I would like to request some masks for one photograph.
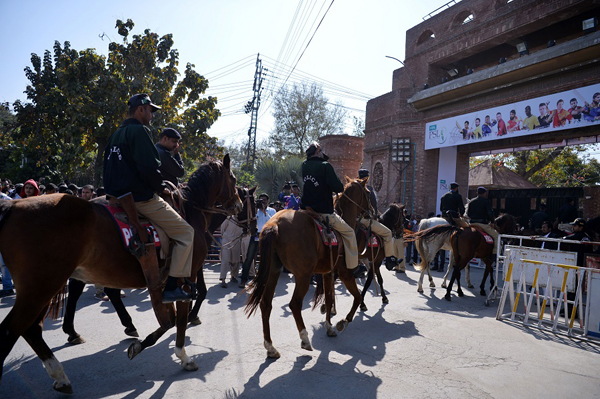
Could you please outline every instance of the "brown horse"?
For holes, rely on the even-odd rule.
[[[459,297],[464,296],[460,284],[460,276],[461,270],[467,266],[471,259],[476,258],[480,258],[486,265],[480,288],[480,295],[486,296],[485,283],[489,274],[490,280],[490,289],[494,286],[493,270],[492,265],[495,259],[495,255],[493,255],[493,246],[498,243],[493,244],[487,243],[480,231],[476,227],[460,228],[453,226],[457,230],[451,235],[452,250],[455,260],[455,264],[452,276],[449,283],[445,297],[446,300],[451,301],[451,290],[455,279],[458,285],[457,292]],[[510,234],[514,233],[516,223],[514,217],[508,214],[503,214],[494,220],[494,225],[497,231],[501,234]]]
[[[14,306],[0,325],[0,359],[3,364],[18,338],[22,335],[43,362],[47,372],[54,380],[54,389],[66,393],[72,393],[72,387],[61,365],[43,339],[42,334],[43,319],[52,302],[52,309],[62,301],[66,281],[71,276],[82,281],[120,289],[125,288],[142,288],[146,286],[146,281],[136,258],[124,248],[112,218],[103,206],[72,196],[58,194],[0,203],[0,250],[12,275],[17,293]],[[202,166],[193,174],[184,190],[186,216],[196,231],[204,231],[212,215],[203,212],[219,201],[229,213],[241,207],[241,202],[235,189],[236,180],[230,168],[230,158],[227,154],[221,162],[211,162]],[[186,370],[197,370],[197,365],[186,355],[184,345],[189,303],[177,302],[176,323],[177,329],[175,353]],[[196,234],[194,240],[193,269],[193,280],[207,253],[206,242],[203,235]],[[145,348],[154,344],[167,330],[160,327],[142,342],[136,341],[129,347],[128,354],[131,359]],[[171,304],[169,308],[171,316],[175,316],[174,308]]]
[[[301,340],[301,348],[308,350],[312,348],[301,313],[303,299],[308,290],[312,273],[322,274],[326,309],[326,318],[325,325],[328,337],[338,335],[331,324],[331,311],[334,300],[333,271],[337,273],[354,299],[351,309],[345,319],[339,321],[336,326],[338,331],[343,331],[352,320],[362,299],[351,270],[346,268],[342,249],[335,246],[329,247],[323,243],[313,218],[308,211],[299,211],[285,210],[277,213],[263,227],[259,240],[261,263],[257,274],[247,289],[250,294],[245,309],[249,318],[260,304],[262,316],[264,343],[269,358],[279,358],[280,354],[272,344],[269,319],[272,308],[272,301],[279,276],[283,265],[295,276],[295,289],[289,305],[294,317]],[[343,212],[341,216],[354,229],[358,216],[369,208],[369,198],[365,186],[367,178],[352,180],[346,177],[347,183],[342,194],[338,199],[338,205]],[[316,289],[313,309],[322,301],[323,292]],[[338,242],[342,241],[338,234]]]
[[[376,274],[381,293],[383,305],[389,303],[383,287],[383,279],[381,274],[380,267],[385,257],[383,243],[380,237],[380,245],[376,249],[366,246],[366,238],[364,234],[357,232],[357,239],[359,254],[359,258],[367,259],[371,264],[361,295],[361,301],[360,310],[365,311],[368,309],[364,302],[365,295]],[[383,225],[390,229],[394,236],[396,233],[403,234],[404,214],[403,216],[404,205],[395,203],[391,203],[389,207],[378,219]]]

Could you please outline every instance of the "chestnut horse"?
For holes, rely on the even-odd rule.
[[[381,292],[382,300],[383,305],[389,303],[383,287],[383,279],[381,274],[380,267],[385,257],[383,243],[380,237],[380,245],[376,249],[367,247],[366,238],[363,233],[357,233],[357,238],[359,254],[359,258],[368,259],[371,263],[371,267],[368,272],[367,277],[361,295],[361,301],[360,310],[365,311],[368,309],[364,302],[365,295],[376,274]],[[378,218],[379,222],[391,230],[393,236],[397,233],[403,234],[404,215],[403,212],[405,206],[401,204],[391,203],[387,210]]]
[[[142,288],[147,285],[139,263],[125,247],[113,220],[107,210],[101,205],[69,195],[56,194],[0,203],[0,250],[12,275],[17,293],[14,306],[0,325],[0,359],[3,364],[20,335],[26,340],[42,361],[50,377],[54,379],[53,389],[65,393],[72,393],[72,388],[63,368],[43,339],[42,334],[43,320],[49,307],[57,313],[63,298],[65,285],[70,276],[82,281],[120,289],[125,288]],[[218,201],[229,213],[241,207],[241,202],[235,189],[236,180],[230,168],[230,158],[227,154],[221,162],[211,162],[200,167],[192,176],[183,192],[186,200],[184,206],[186,216],[196,231],[204,231],[211,216],[203,213]],[[175,353],[186,370],[197,370],[197,366],[186,354],[184,346],[189,303],[177,302],[176,323],[177,328]],[[200,268],[207,252],[206,243],[203,235],[196,234],[194,238],[193,270],[192,280]],[[129,347],[128,354],[131,359],[145,348],[154,344],[168,329],[159,328],[142,342],[136,341]],[[172,317],[175,317],[175,307],[171,304],[168,308]]]
[[[294,317],[301,341],[301,348],[307,350],[312,348],[301,313],[303,299],[310,285],[311,276],[314,272],[323,275],[326,316],[325,325],[328,337],[338,335],[331,324],[331,312],[334,301],[333,273],[336,272],[354,299],[350,311],[345,318],[337,323],[337,331],[343,331],[352,320],[362,299],[351,270],[346,267],[343,247],[328,246],[323,243],[313,217],[309,211],[284,210],[277,213],[266,223],[261,232],[259,242],[261,261],[257,274],[248,287],[249,296],[244,310],[249,318],[260,304],[263,328],[264,344],[269,358],[279,358],[280,354],[272,344],[269,320],[272,307],[272,302],[277,282],[283,266],[295,276],[295,287],[289,306]],[[357,216],[369,209],[369,196],[365,186],[367,179],[351,179],[347,177],[343,193],[338,198],[338,206],[344,212],[339,215],[354,229],[356,225]],[[313,309],[322,301],[323,291],[315,290]],[[339,243],[342,238],[336,233]]]
[[[74,318],[76,310],[76,305],[85,287],[85,283],[79,280],[73,279],[69,279],[68,288],[68,295],[62,329],[68,336],[67,342],[74,345],[84,343],[85,339],[75,330],[74,323]],[[242,202],[243,206],[236,218],[238,224],[242,227],[249,230],[253,225],[256,230],[255,204],[253,195],[256,187],[252,189],[237,187],[238,195]],[[125,327],[125,334],[132,337],[139,337],[137,330],[133,324],[132,318],[127,311],[121,298],[119,289],[105,287],[104,290],[114,307],[122,325]],[[198,315],[201,304],[206,297],[207,291],[202,267],[197,272],[196,286],[197,290],[197,296],[188,317],[188,322],[193,325],[199,325],[201,322]],[[217,228],[222,224],[226,217],[225,213],[219,212],[214,215],[206,232],[198,231],[196,233],[205,235],[206,247],[209,248],[212,241],[212,235]],[[177,192],[175,192],[175,202],[179,199]]]

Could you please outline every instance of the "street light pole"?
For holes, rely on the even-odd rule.
[[[413,88],[415,88],[415,84],[412,75],[408,69],[406,69],[406,71],[409,77]],[[404,62],[397,58],[390,56],[385,55],[387,56],[384,57],[389,58],[395,60],[402,64],[402,66],[406,68]]]

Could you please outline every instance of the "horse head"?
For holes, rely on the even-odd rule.
[[[236,187],[236,178],[231,168],[231,163],[229,154],[226,154],[221,164],[222,168],[221,173],[221,188],[216,199],[218,203],[222,204],[225,211],[231,214],[235,214],[242,210],[243,206]]]
[[[379,218],[381,222],[393,232],[403,229],[404,225],[404,211],[405,205],[396,203],[391,203],[386,211]]]
[[[494,224],[497,230],[501,234],[514,234],[516,230],[517,224],[516,218],[509,214],[503,214],[499,216],[499,217],[495,219]]]
[[[369,213],[371,208],[369,196],[369,193],[366,187],[367,178],[361,179],[352,179],[346,176],[346,183],[343,191],[341,195],[336,197],[334,205],[337,213],[352,227],[354,227],[356,223],[356,219],[359,214]]]

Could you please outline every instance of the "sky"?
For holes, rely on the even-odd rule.
[[[132,34],[142,34],[146,28],[161,35],[172,33],[175,47],[180,53],[180,73],[188,62],[194,64],[196,71],[208,78],[210,87],[206,95],[217,96],[222,115],[207,133],[230,144],[247,142],[250,116],[243,113],[243,104],[251,100],[256,58],[259,53],[266,70],[258,122],[257,143],[267,137],[274,124],[271,116],[273,95],[283,83],[316,82],[322,85],[326,96],[331,103],[341,103],[348,111],[350,117],[345,127],[348,134],[352,128],[351,116],[363,117],[367,100],[391,91],[393,71],[402,65],[384,56],[391,56],[404,61],[405,32],[422,21],[426,15],[446,4],[449,0],[424,0],[409,3],[396,0],[207,0],[165,1],[147,0],[140,2],[113,1],[31,0],[1,0],[0,5],[0,52],[0,101],[13,103],[16,99],[27,100],[23,92],[28,84],[23,69],[29,65],[32,52],[42,56],[45,50],[51,50],[55,41],[69,41],[75,50],[94,48],[97,53],[107,55],[110,40],[119,40],[115,27],[116,19],[131,19],[136,23]]]

